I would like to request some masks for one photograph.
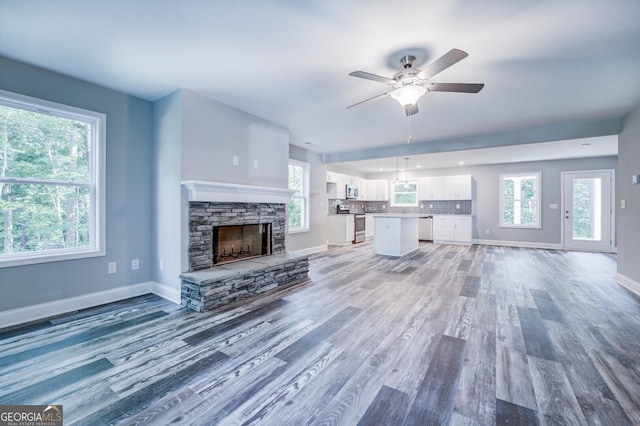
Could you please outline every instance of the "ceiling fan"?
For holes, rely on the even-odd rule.
[[[428,91],[448,92],[477,93],[483,88],[485,84],[459,83],[431,83],[427,80],[468,56],[467,52],[457,49],[453,49],[422,70],[412,67],[416,58],[412,55],[403,56],[400,61],[404,69],[390,78],[361,71],[354,71],[348,75],[371,80],[389,85],[394,89],[346,107],[352,108],[367,102],[389,96],[397,100],[405,109],[406,116],[410,116],[418,113],[417,100]]]

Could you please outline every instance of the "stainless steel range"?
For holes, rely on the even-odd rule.
[[[364,214],[354,214],[355,223],[354,230],[354,237],[353,244],[364,242],[365,240],[365,234],[366,220]]]

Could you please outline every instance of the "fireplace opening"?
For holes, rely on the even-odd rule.
[[[271,223],[263,224],[251,224],[239,225],[219,226],[213,228],[212,242],[213,246],[213,263],[216,265],[224,263],[248,259],[272,254],[271,233]]]

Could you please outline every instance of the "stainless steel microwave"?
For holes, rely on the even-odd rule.
[[[357,199],[358,197],[359,191],[357,186],[355,185],[346,185],[346,198],[349,199]]]

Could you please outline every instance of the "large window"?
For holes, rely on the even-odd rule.
[[[402,207],[418,207],[417,181],[413,180],[403,181],[396,180],[391,182],[391,206]]]
[[[0,266],[9,266],[100,255],[104,253],[103,193],[101,189],[104,159],[101,154],[105,131],[105,115],[6,92],[0,90]]]
[[[541,228],[541,198],[540,185],[541,175],[538,171],[531,173],[507,174],[500,174],[500,227]]]
[[[289,189],[296,191],[293,196],[288,208],[288,230],[290,233],[307,231],[309,230],[309,164],[307,163],[294,160],[289,160],[288,172],[289,182]]]

